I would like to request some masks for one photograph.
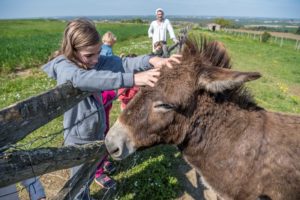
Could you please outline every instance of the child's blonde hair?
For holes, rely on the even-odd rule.
[[[109,31],[105,33],[102,38],[102,42],[105,43],[115,43],[117,39],[116,36],[111,32]]]
[[[50,60],[60,55],[63,55],[70,60],[80,67],[87,69],[85,68],[87,68],[77,57],[75,53],[81,49],[88,46],[92,46],[101,43],[100,39],[100,35],[97,31],[95,25],[91,20],[83,18],[79,18],[71,21],[66,26],[61,44],[61,48],[58,51],[54,52],[53,56],[50,59]]]

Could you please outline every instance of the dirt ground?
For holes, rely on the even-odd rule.
[[[208,189],[203,186],[201,182],[200,177],[196,172],[196,170],[192,168],[187,164],[183,162],[178,168],[178,174],[180,175],[180,179],[183,183],[184,187],[184,191],[183,194],[176,200],[217,200],[217,197],[215,193]]]
[[[47,199],[55,196],[60,190],[67,181],[69,178],[69,170],[65,169],[63,170],[61,170],[49,173],[44,175],[40,177],[40,181],[41,181],[45,189],[45,194],[46,192]],[[30,200],[28,194],[26,190],[22,190],[19,194],[20,200]]]

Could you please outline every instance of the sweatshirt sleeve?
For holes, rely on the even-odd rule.
[[[126,58],[122,59],[116,56],[100,56],[99,61],[96,66],[92,69],[86,70],[78,67],[73,63],[63,58],[54,60],[50,62],[43,66],[43,70],[52,78],[56,79],[58,84],[62,84],[68,82],[66,81],[71,81],[74,87],[84,91],[95,92],[95,91],[112,90],[114,89],[132,87],[134,84],[134,72],[143,71],[148,69],[152,67],[149,63],[151,56],[147,55],[131,58]]]
[[[77,69],[73,74],[71,80],[75,88],[78,88],[84,91],[88,91],[92,92],[95,91],[110,90],[117,89],[123,87],[132,87],[134,83],[133,77],[133,73],[125,73],[117,72],[105,71],[89,70]]]
[[[63,65],[56,66],[55,70],[57,75],[56,79],[58,84],[62,84],[68,82],[66,81],[71,81],[74,87],[84,91],[94,92],[95,91],[110,90],[117,89],[121,87],[132,87],[134,83],[133,77],[133,73],[128,73],[116,72],[92,69],[90,70],[86,70],[78,67],[73,64]]]

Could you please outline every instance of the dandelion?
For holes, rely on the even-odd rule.
[[[286,84],[282,83],[277,83],[277,87],[278,86],[280,91],[285,94],[288,92],[288,86]]]
[[[20,94],[18,93],[16,93],[15,97],[18,99],[20,99]]]

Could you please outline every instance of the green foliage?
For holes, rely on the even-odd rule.
[[[146,23],[140,18],[134,18],[136,19],[122,20],[120,21],[123,23],[134,23],[141,24]]]
[[[233,21],[222,18],[215,18],[214,21],[214,23],[221,25],[222,28],[226,27],[225,28],[231,27],[234,23],[233,22]]]
[[[260,26],[257,26],[253,27],[247,27],[244,29],[251,30],[260,31],[275,32],[291,33],[295,33],[296,29],[297,28],[289,27],[283,27],[285,26],[277,27],[272,27]]]
[[[268,32],[264,32],[262,35],[262,42],[266,43],[270,38],[271,36],[272,35]]]

